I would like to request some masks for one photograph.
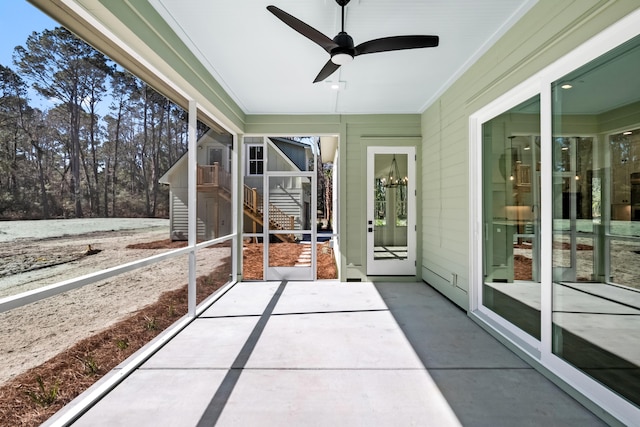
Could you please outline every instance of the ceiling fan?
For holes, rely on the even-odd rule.
[[[436,47],[439,43],[439,37],[432,35],[415,35],[386,37],[368,41],[355,46],[352,37],[347,34],[344,29],[345,19],[345,7],[351,0],[335,0],[342,9],[342,29],[335,37],[331,39],[302,21],[296,18],[273,5],[267,6],[268,10],[290,27],[320,46],[332,56],[321,70],[313,82],[316,83],[324,80],[337,70],[340,66],[351,62],[354,57],[365,54],[380,52],[431,47]]]

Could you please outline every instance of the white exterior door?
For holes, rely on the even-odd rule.
[[[367,147],[367,221],[366,225],[367,239],[367,275],[407,275],[412,276],[416,274],[416,166],[416,158],[415,147],[387,147]]]

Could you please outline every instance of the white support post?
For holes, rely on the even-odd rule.
[[[318,156],[319,146],[314,143],[312,151],[313,155],[314,174],[311,177],[311,218],[313,218],[313,222],[311,224],[311,234],[310,238],[311,250],[311,277],[313,281],[317,281],[317,222],[317,214],[318,210],[317,203],[317,196],[318,184],[317,180],[318,172]],[[319,145],[319,138],[318,143]]]
[[[190,99],[189,104],[188,125],[189,123],[188,138],[188,244],[191,249],[189,253],[188,292],[188,315],[195,318],[196,310],[196,260],[197,228],[197,131],[197,112],[198,110],[196,101]]]
[[[263,152],[263,184],[262,188],[263,190],[262,194],[263,226],[263,280],[269,280],[269,243],[270,237],[269,232],[270,228],[269,223],[269,219],[270,215],[269,210],[269,198],[270,194],[269,187],[269,178],[268,174],[269,168],[268,161],[269,145],[267,137],[263,136],[262,140]]]
[[[239,162],[242,146],[241,141],[242,139],[240,135],[233,136],[231,173],[231,184],[232,194],[231,198],[232,214],[232,233],[236,236],[232,241],[232,281],[238,281],[238,276],[239,266],[242,259],[242,233],[238,226],[241,224],[242,206],[243,201],[239,198],[243,197],[239,190],[241,188],[240,183],[241,169],[239,166]]]

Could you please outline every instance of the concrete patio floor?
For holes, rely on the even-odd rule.
[[[80,418],[73,426],[363,426],[588,426],[605,425],[602,421],[519,358],[468,318],[465,313],[424,283],[251,282],[237,284]]]

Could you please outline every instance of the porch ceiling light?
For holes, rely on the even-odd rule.
[[[573,85],[572,84],[567,82],[568,83],[563,83],[560,87],[563,89],[567,90],[573,88]]]
[[[353,56],[348,53],[336,53],[331,57],[331,61],[336,65],[340,65],[338,66],[344,65],[349,63],[353,60]]]
[[[346,88],[346,82],[344,81],[325,81],[326,89],[333,92],[345,90]]]

